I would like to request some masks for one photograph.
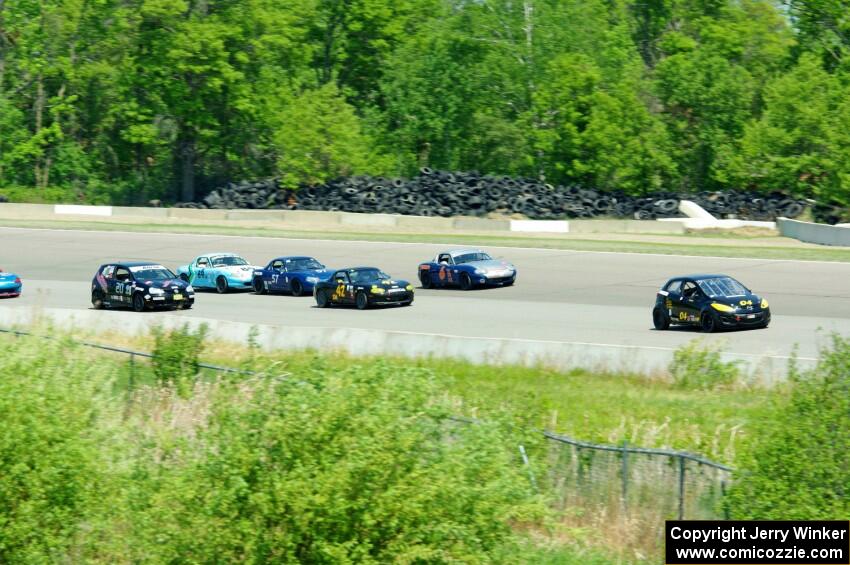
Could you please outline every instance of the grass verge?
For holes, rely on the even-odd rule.
[[[311,230],[288,230],[265,226],[242,227],[199,224],[142,224],[89,221],[0,220],[0,226],[29,228],[159,233],[190,233],[194,234],[306,239],[374,241],[410,243],[434,243],[531,248],[560,249],[581,251],[642,253],[740,258],[850,262],[850,248],[818,247],[782,239],[730,234],[721,241],[718,234],[707,235],[695,234],[661,236],[657,235],[618,234],[614,240],[606,234],[584,234],[560,237],[476,234],[372,233],[355,231]]]

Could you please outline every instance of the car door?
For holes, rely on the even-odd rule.
[[[131,300],[131,296],[133,285],[133,278],[128,268],[121,266],[116,266],[112,280],[113,290],[111,294],[113,295],[116,302],[129,303]]]
[[[695,282],[691,280],[685,280],[682,285],[681,297],[677,311],[677,320],[681,323],[699,323],[700,319],[700,307],[703,296],[699,288]]]
[[[347,272],[343,271],[339,271],[333,275],[333,279],[335,286],[333,293],[331,297],[332,302],[339,304],[348,304],[353,303],[353,287],[351,281]]]
[[[101,286],[101,288],[105,295],[104,300],[108,303],[112,303],[117,301],[112,297],[115,295],[115,282],[114,277],[115,265],[106,265],[99,274],[98,278],[98,282]]]
[[[284,262],[281,260],[274,260],[269,267],[270,279],[270,289],[279,292],[284,291],[288,289],[288,279]]]
[[[208,257],[198,257],[194,264],[194,278],[193,285],[198,286],[210,286],[209,279],[211,275],[209,271],[210,266]]]
[[[449,253],[439,254],[437,258],[438,266],[436,284],[445,285],[443,286],[456,284],[459,279],[458,270],[453,259]]]

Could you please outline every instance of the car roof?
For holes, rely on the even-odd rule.
[[[440,254],[448,253],[452,258],[462,255],[472,253],[483,253],[482,249],[470,248],[464,248],[462,249],[455,249],[442,252]]]
[[[204,256],[212,258],[214,257],[235,256],[240,256],[239,254],[230,252],[220,252],[216,253],[207,253],[199,255],[198,257],[204,257]]]
[[[733,278],[728,275],[722,274],[710,274],[702,273],[700,274],[692,274],[674,277],[670,280],[677,279],[692,279],[697,281],[706,279],[726,277]]]
[[[146,266],[150,266],[154,265],[158,266],[162,266],[161,263],[154,261],[118,261],[106,263],[102,266],[111,265],[130,268],[128,267]]]
[[[336,272],[342,271],[346,271],[369,270],[383,270],[379,268],[371,266],[358,266],[356,267],[349,267],[338,269],[337,268]]]
[[[272,259],[272,261],[282,260],[286,260],[307,259],[314,259],[313,257],[309,256],[283,256]]]

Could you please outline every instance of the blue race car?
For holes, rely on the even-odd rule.
[[[22,282],[20,277],[12,273],[3,272],[0,268],[0,297],[16,297],[20,296],[22,288]]]
[[[312,294],[315,284],[321,281],[329,279],[332,273],[321,263],[314,258],[305,256],[286,256],[273,259],[265,268],[253,271],[253,289],[258,294],[282,292],[288,292],[297,297],[307,293]]]
[[[511,264],[505,261],[493,259],[489,254],[477,249],[460,249],[439,253],[432,261],[419,264],[419,277],[422,287],[427,288],[457,286],[464,290],[489,286],[509,286],[514,284],[517,274],[516,268]]]
[[[214,289],[222,295],[230,290],[251,289],[253,284],[253,272],[261,267],[249,264],[247,260],[237,254],[229,253],[209,253],[197,257],[189,264],[178,268],[177,272],[180,278],[190,283],[196,288],[205,288]]]

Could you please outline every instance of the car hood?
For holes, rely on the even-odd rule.
[[[410,284],[407,280],[394,279],[375,279],[365,282],[357,283],[362,284],[377,286],[384,288],[404,288]]]
[[[325,280],[329,279],[333,275],[333,271],[326,269],[318,269],[316,270],[305,270],[291,271],[290,274],[301,274],[309,276],[315,276],[321,280]]]
[[[515,269],[512,265],[506,261],[502,260],[486,260],[482,261],[474,261],[461,264],[464,265],[468,265],[478,269],[489,270],[496,270]]]
[[[761,310],[762,297],[756,294],[750,294],[742,297],[724,297],[710,298],[711,302],[722,304],[738,309],[744,312],[757,311]],[[741,304],[741,302],[751,302],[751,304]]]
[[[147,288],[159,288],[165,290],[178,290],[185,291],[190,284],[180,279],[165,279],[167,280],[147,281],[137,281],[137,285]]]
[[[261,270],[263,267],[251,265],[240,265],[236,266],[232,266],[212,267],[219,272],[225,273],[230,275],[244,278],[249,276],[256,270]]]

